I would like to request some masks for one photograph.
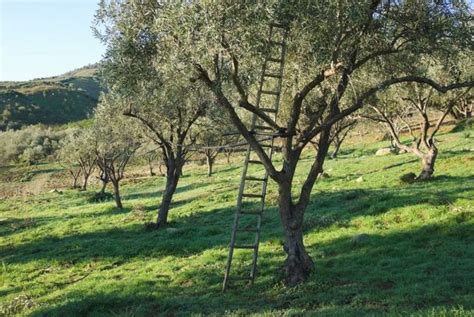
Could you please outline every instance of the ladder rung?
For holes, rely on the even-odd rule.
[[[274,58],[268,58],[267,60],[271,62],[281,63],[282,61],[282,59]]]
[[[289,25],[278,23],[270,23],[269,25],[272,27],[274,27],[286,29],[288,26]]]
[[[280,74],[272,73],[264,73],[265,78],[266,77],[281,78]]]
[[[238,228],[237,231],[244,232],[257,232],[260,230],[257,228]]]
[[[263,163],[261,161],[257,160],[249,160],[248,163],[259,164],[263,165]]]
[[[276,95],[276,96],[280,94],[279,92],[272,91],[262,90],[261,93],[272,95]]]
[[[276,134],[272,132],[257,132],[253,131],[253,133],[257,135],[269,136],[273,136]]]
[[[242,194],[242,197],[253,198],[260,198],[264,197],[260,194],[244,194],[246,193]]]
[[[231,281],[249,280],[252,280],[252,277],[250,276],[234,276],[236,277],[230,276],[228,279]]]
[[[270,45],[276,45],[283,46],[284,44],[284,42],[280,42],[271,40],[269,42]]]
[[[245,180],[254,181],[267,181],[267,178],[262,178],[250,176],[246,176],[245,179]]]
[[[240,214],[249,215],[256,215],[260,216],[264,213],[261,211],[244,211],[243,210],[239,211]]]
[[[272,108],[258,108],[261,110],[265,112],[267,112],[276,113],[277,111],[276,109]]]
[[[256,247],[256,245],[234,245],[233,248],[236,249],[255,249]]]
[[[264,126],[256,125],[255,124],[254,129],[267,130],[273,130],[273,128],[268,126]]]

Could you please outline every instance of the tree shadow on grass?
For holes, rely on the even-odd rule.
[[[158,187],[163,187],[163,188],[153,191],[135,192],[122,195],[123,200],[132,200],[143,199],[154,198],[161,199],[164,187],[164,185]],[[192,190],[198,188],[200,184],[193,184],[179,185],[179,183],[175,193],[175,194],[184,193],[184,192]]]
[[[5,237],[12,234],[17,233],[35,228],[48,223],[57,219],[57,217],[46,217],[43,216],[39,217],[8,218],[1,219],[0,226],[0,237]]]
[[[422,226],[412,230],[388,232],[382,235],[369,235],[363,242],[355,243],[347,236],[307,246],[315,261],[315,270],[306,283],[296,288],[290,289],[283,287],[276,277],[282,260],[277,253],[267,253],[259,261],[259,274],[255,285],[251,287],[235,285],[226,293],[221,292],[222,273],[211,266],[192,263],[185,269],[177,271],[172,277],[163,278],[152,274],[145,280],[136,280],[129,278],[110,282],[107,289],[93,290],[93,280],[83,282],[91,284],[91,291],[78,291],[66,289],[64,295],[51,307],[39,307],[34,314],[52,316],[100,314],[119,314],[140,316],[165,314],[172,315],[212,314],[221,315],[232,313],[243,315],[274,312],[278,315],[287,310],[298,313],[323,313],[331,316],[342,315],[358,316],[367,314],[431,312],[438,307],[448,307],[462,306],[466,309],[474,308],[472,289],[474,278],[472,267],[474,260],[474,249],[469,247],[474,241],[473,227],[457,215],[447,219],[444,223]]]
[[[170,232],[165,230],[145,231],[143,223],[133,223],[106,230],[88,232],[62,237],[46,237],[12,247],[2,252],[5,263],[23,263],[40,259],[86,261],[97,258],[131,258],[139,256],[187,256],[213,248],[226,248],[229,238],[235,207],[230,207],[206,211],[198,210],[182,217],[174,218],[172,225],[178,231]],[[424,185],[414,184],[396,189],[364,190],[348,190],[315,194],[306,214],[305,231],[337,225],[345,226],[353,217],[377,215],[394,208],[427,203],[433,205],[447,205],[459,198],[469,198],[468,189],[473,191],[474,187],[463,186],[451,188],[444,186],[435,192],[431,187],[425,188]],[[279,218],[276,208],[270,208],[266,213],[263,224],[262,241],[273,241],[282,239]],[[443,183],[469,184],[472,177],[445,177],[441,179]],[[95,216],[122,213],[129,213],[130,209],[119,210],[111,208]],[[197,198],[193,197],[186,200],[175,202],[174,207],[186,204]],[[254,218],[247,218],[250,226]]]
[[[440,151],[439,154],[440,159],[449,158],[455,157],[461,155],[465,155],[468,153],[472,153],[472,151],[466,148],[467,149],[455,150],[450,150]]]
[[[142,199],[157,198],[157,199],[161,197],[163,191],[161,190],[156,190],[154,191],[136,192],[124,194],[123,193],[122,198],[124,201],[128,201]]]
[[[367,215],[375,215],[389,211],[390,209],[421,204],[429,204],[435,206],[448,205],[461,198],[467,199],[471,198],[469,192],[474,190],[474,176],[461,177],[451,176],[436,176],[432,180],[410,184],[402,184],[395,188],[373,189],[363,189],[341,190],[330,192],[322,192],[314,195],[311,203],[308,207],[305,218],[309,223],[313,217],[325,217],[332,216],[347,220],[360,216]]]
[[[2,259],[7,263],[24,263],[43,259],[47,260],[70,261],[74,263],[107,258],[130,259],[140,256],[162,257],[167,256],[186,256],[215,247],[223,247],[227,241],[227,230],[221,230],[215,225],[210,224],[214,220],[220,219],[221,223],[231,215],[231,209],[220,209],[201,215],[197,213],[182,220],[172,223],[177,232],[169,232],[165,229],[146,232],[143,223],[133,223],[105,230],[100,230],[61,237],[50,236],[7,248],[2,249]],[[104,213],[117,212],[114,207]],[[209,223],[205,226],[198,226],[204,222]],[[199,241],[194,238],[197,236],[201,237]],[[225,232],[226,240],[221,236]],[[124,210],[124,214],[130,210]]]
[[[189,262],[190,267],[183,272],[179,270],[165,282],[158,283],[159,277],[152,275],[147,281],[131,280],[120,286],[119,281],[111,280],[112,285],[119,285],[114,291],[96,292],[97,286],[93,279],[85,278],[76,285],[91,283],[89,292],[75,292],[73,287],[63,290],[69,300],[36,311],[41,315],[75,315],[123,313],[127,315],[172,314],[223,314],[233,311],[243,314],[270,312],[275,309],[300,309],[305,312],[321,312],[355,315],[370,313],[379,314],[395,308],[401,311],[428,310],[440,305],[453,306],[458,304],[467,307],[473,302],[469,286],[474,284],[471,268],[474,263],[464,264],[474,258],[471,248],[474,232],[465,213],[456,214],[444,224],[426,226],[405,232],[391,232],[381,235],[370,235],[362,242],[354,243],[348,235],[330,241],[309,245],[308,249],[316,262],[316,269],[307,284],[292,290],[282,289],[278,271],[284,257],[281,248],[282,232],[276,208],[269,208],[264,218],[262,240],[265,244],[259,259],[259,277],[255,286],[244,291],[240,286],[224,295],[220,291],[234,209],[230,207],[206,211],[200,210],[176,219],[172,226],[178,230],[145,231],[141,223],[128,223],[119,227],[59,237],[48,237],[1,249],[2,260],[6,265],[39,262],[63,264],[67,266],[83,266],[93,262],[112,263],[110,269],[145,259],[154,259],[199,257],[207,250],[214,250],[211,261],[218,264],[218,268]],[[314,196],[306,216],[305,231],[319,230],[332,226],[347,227],[353,217],[377,215],[394,208],[422,204],[446,206],[460,198],[469,198],[473,177],[439,176],[430,182],[413,184],[390,189],[377,189],[349,190],[321,193]]]

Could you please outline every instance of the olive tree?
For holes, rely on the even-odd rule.
[[[136,156],[140,158],[146,164],[148,168],[149,174],[150,177],[156,176],[156,174],[154,170],[155,164],[158,164],[160,171],[160,175],[163,175],[161,171],[162,158],[160,152],[157,148],[155,144],[151,142],[147,142],[137,151]]]
[[[81,173],[81,169],[76,159],[71,153],[72,153],[69,148],[64,146],[59,150],[58,157],[61,165],[68,173],[72,178],[71,188],[74,189],[78,188],[78,181],[80,177]]]
[[[220,132],[213,129],[206,129],[199,134],[199,139],[198,143],[199,147],[199,152],[206,158],[207,170],[208,168],[207,175],[208,177],[212,176],[214,163],[217,156],[222,150],[225,140],[222,136]]]
[[[144,135],[153,141],[160,151],[166,168],[166,181],[156,222],[156,228],[167,224],[169,211],[171,206],[173,196],[177,188],[179,180],[182,175],[184,165],[189,159],[192,154],[196,140],[196,134],[193,127],[198,118],[204,115],[208,103],[196,89],[187,83],[182,86],[161,86],[160,90],[155,90],[153,96],[149,95],[150,91],[145,91],[143,95],[150,96],[142,100],[143,96],[137,95],[128,98],[129,106],[122,111],[124,115],[134,119],[136,123],[141,124]]]
[[[209,178],[213,173],[213,167],[218,154],[223,153],[227,153],[227,162],[229,162],[229,156],[238,139],[233,131],[233,126],[229,124],[227,116],[222,110],[211,105],[207,110],[206,116],[197,121],[197,130],[198,128],[196,147],[197,151],[205,157],[208,170],[207,174]]]
[[[357,123],[357,119],[356,119],[349,116],[334,123],[330,131],[330,134],[328,142],[333,145],[333,150],[330,156],[333,159],[337,158],[342,144],[346,139],[349,134],[355,127]],[[316,151],[317,153],[318,149],[319,139],[314,139],[311,143]]]
[[[332,129],[332,144],[334,145],[334,149],[331,154],[331,158],[337,158],[341,147],[346,138],[349,134],[355,127],[358,122],[354,119],[350,118],[346,118],[335,123]]]
[[[449,88],[467,86],[473,83],[438,83],[436,79],[424,77],[406,67],[398,67],[400,60],[416,64],[421,57],[461,49],[469,36],[470,11],[464,1],[385,1],[381,0],[347,1],[272,1],[238,2],[230,1],[162,2],[147,1],[140,3],[113,1],[114,5],[101,7],[100,14],[114,18],[113,6],[129,12],[134,18],[125,20],[116,19],[109,24],[123,26],[123,32],[108,32],[119,35],[140,28],[134,39],[145,49],[150,48],[159,52],[154,57],[152,65],[169,82],[181,77],[204,84],[214,96],[219,106],[227,112],[229,120],[258,156],[268,174],[278,185],[279,212],[285,235],[284,249],[287,254],[284,269],[288,285],[295,285],[305,280],[313,267],[313,262],[303,243],[303,220],[315,182],[322,171],[328,150],[331,126],[359,109],[379,92],[393,85],[405,82],[425,83],[442,92]],[[271,53],[264,44],[268,23],[276,22],[288,24],[291,32],[286,45],[287,49],[283,91],[279,92],[282,98],[281,110],[278,120],[274,120],[264,111],[256,106],[255,94],[264,56]],[[283,160],[281,167],[274,164],[243,120],[243,111],[256,114],[259,123],[264,123],[273,128],[276,136],[282,136]],[[301,187],[296,189],[294,176],[303,151],[314,138],[318,138],[318,151]],[[129,68],[125,59],[121,68],[125,73]]]
[[[63,144],[59,153],[59,160],[62,161],[73,178],[73,188],[77,187],[77,179],[81,174],[83,179],[81,187],[82,191],[87,189],[88,181],[96,166],[96,158],[93,146],[94,145],[92,133],[90,129],[85,128],[80,130],[77,130],[70,134],[63,140]]]
[[[457,121],[459,121],[472,118],[472,114],[474,107],[473,95],[472,94],[466,94],[466,96],[461,97],[454,105],[451,111],[450,110],[450,115]]]
[[[176,76],[171,78],[155,67],[157,61],[162,54],[155,44],[160,35],[150,29],[154,16],[149,16],[140,11],[145,8],[159,8],[159,3],[149,2],[145,4],[112,2],[108,3],[102,2],[97,15],[97,21],[100,26],[96,29],[97,35],[107,46],[107,54],[104,64],[104,73],[107,87],[123,100],[123,107],[118,111],[140,125],[144,135],[154,142],[161,152],[166,169],[166,182],[161,201],[156,222],[156,228],[167,224],[169,212],[173,197],[183,171],[183,167],[192,154],[196,140],[197,132],[194,127],[197,120],[204,115],[211,101],[209,93],[203,88],[203,84],[190,82],[189,78]],[[141,19],[145,19],[146,24],[136,24]]]
[[[93,147],[95,152],[96,162],[100,170],[103,183],[105,184],[103,190],[105,190],[105,185],[110,181],[113,186],[114,196],[117,208],[123,208],[120,192],[120,182],[124,177],[125,170],[131,158],[139,147],[141,141],[133,129],[126,121],[120,113],[117,113],[117,108],[120,107],[120,101],[116,99],[116,96],[111,94],[102,96],[101,101],[95,110],[93,130]]]
[[[373,113],[365,117],[381,123],[385,126],[392,139],[392,143],[400,150],[411,153],[420,158],[422,167],[421,171],[415,180],[426,180],[431,178],[434,172],[435,163],[438,156],[439,150],[435,142],[435,138],[446,118],[458,101],[469,92],[469,88],[458,91],[453,91],[442,96],[429,87],[415,83],[409,83],[398,87],[382,98],[379,98],[375,104],[370,107]],[[401,132],[408,132],[412,139],[410,144],[402,143]]]

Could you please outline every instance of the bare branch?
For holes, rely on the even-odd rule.
[[[442,116],[439,118],[431,134],[429,139],[429,143],[432,143],[435,135],[439,130],[445,118],[450,112],[453,108],[457,101],[469,92],[471,88],[468,88],[453,99],[450,102]]]

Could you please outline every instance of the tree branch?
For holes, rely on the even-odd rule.
[[[234,107],[232,105],[222,92],[217,84],[209,78],[208,73],[201,65],[195,63],[195,67],[198,73],[198,79],[204,82],[214,94],[218,101],[221,106],[228,112],[230,119],[239,132],[245,139],[257,154],[268,173],[271,178],[278,179],[279,177],[279,172],[275,168],[271,160],[261,146],[252,133],[248,131],[244,124],[235,111]]]

